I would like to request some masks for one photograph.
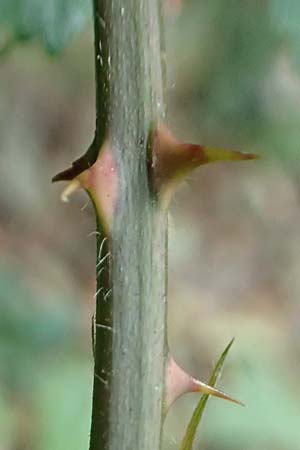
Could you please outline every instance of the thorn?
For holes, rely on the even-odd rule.
[[[182,142],[176,138],[164,124],[160,124],[153,132],[153,146],[152,163],[154,188],[159,195],[162,204],[164,208],[168,207],[171,199],[177,186],[195,169],[200,166],[206,164],[221,161],[239,161],[252,160],[259,157],[251,153],[244,153],[240,151],[226,150],[221,148],[205,147],[201,145]]]
[[[85,189],[91,198],[95,207],[102,226],[106,234],[109,234],[111,228],[114,210],[116,204],[118,183],[116,167],[110,145],[108,140],[105,140],[99,151],[96,160],[87,158],[89,153],[93,154],[95,143],[92,143],[87,153],[82,157],[74,162],[70,168],[58,174],[52,178],[52,182],[59,181],[71,181],[64,190],[61,196],[62,202],[67,202],[70,195],[79,188]]]
[[[245,407],[245,404],[223,392],[200,381],[193,378],[193,382],[194,386],[192,390],[194,392],[199,392],[207,395],[211,395],[234,403]]]
[[[182,369],[173,358],[169,354],[166,370],[166,395],[165,400],[166,410],[180,397],[185,393],[194,392],[199,392],[208,395],[210,395],[227,400],[245,407],[243,403],[237,400],[225,393],[196,379]]]
[[[72,194],[81,187],[81,183],[78,179],[74,179],[69,183],[63,191],[61,195],[61,198],[62,202],[67,203],[69,200],[69,196]]]

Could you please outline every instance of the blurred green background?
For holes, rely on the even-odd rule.
[[[247,404],[246,410],[215,399],[210,400],[195,448],[211,450],[300,450],[300,232],[299,138],[300,134],[300,5],[299,0],[226,0],[166,0],[168,87],[168,124],[177,136],[188,141],[255,152],[263,156],[259,161],[236,164],[225,163],[199,169],[178,193],[171,209],[170,225],[169,304],[169,339],[171,348],[179,363],[194,375],[205,381],[219,355],[233,335],[236,341],[226,364],[220,386]],[[91,141],[94,129],[94,78],[90,4],[82,0],[0,0],[0,157],[0,450],[83,450],[88,444],[92,383],[91,318],[94,307],[94,236],[89,235],[95,228],[92,208],[84,194],[78,194],[65,206],[59,200],[62,185],[50,185],[51,176],[82,154]],[[168,416],[165,429],[165,450],[177,449],[198,396],[191,394],[179,400]]]

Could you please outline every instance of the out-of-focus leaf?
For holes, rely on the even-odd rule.
[[[92,388],[91,366],[92,362],[90,358],[82,357],[79,359],[75,359],[66,355],[62,359],[54,360],[49,364],[41,368],[35,392],[37,417],[36,444],[38,449],[45,450],[63,450],[67,448],[74,450],[80,450],[87,448],[88,444],[91,401],[90,393]]]
[[[201,396],[201,397],[195,409],[191,419],[186,430],[186,432],[181,444],[180,450],[192,450],[194,440],[197,429],[200,424],[202,416],[208,400],[209,395],[205,394]],[[215,386],[228,353],[233,343],[234,339],[232,339],[223,352],[215,366],[212,374],[209,381],[209,386]]]
[[[60,51],[68,42],[71,38],[81,31],[91,13],[91,3],[84,0],[0,0],[0,28],[10,35],[13,40],[21,41],[35,39],[39,39],[49,52],[54,53]]]
[[[300,35],[300,25],[299,21],[300,9],[300,4],[298,0],[286,0],[284,3],[280,0],[272,0],[270,3],[270,12],[272,20],[274,25],[277,30],[288,35],[293,39],[298,39]]]
[[[32,385],[44,355],[51,352],[56,355],[57,351],[70,343],[74,335],[77,322],[76,313],[49,295],[49,302],[45,296],[43,304],[29,287],[16,267],[9,269],[0,264],[0,376],[1,382],[8,389],[14,392],[18,390],[27,391]],[[55,304],[59,304],[59,310],[55,309]]]
[[[299,48],[298,44],[300,36],[300,24],[299,20],[300,10],[300,2],[297,0],[288,0],[284,1],[278,0],[271,0],[269,5],[271,22],[274,28],[285,41],[288,41],[291,52],[291,56],[299,69],[300,56],[299,58]]]

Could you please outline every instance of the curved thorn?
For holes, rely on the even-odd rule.
[[[79,180],[78,179],[74,179],[69,183],[63,191],[61,195],[61,200],[65,203],[69,201],[69,196],[72,194],[81,187],[81,184]]]

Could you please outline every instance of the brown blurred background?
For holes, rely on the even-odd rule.
[[[297,0],[239,1],[170,0],[167,6],[168,124],[177,136],[191,142],[256,152],[263,157],[257,162],[225,163],[200,168],[178,192],[170,212],[169,287],[169,342],[178,363],[205,382],[217,358],[233,335],[236,340],[227,361],[220,386],[247,404],[246,410],[215,399],[210,400],[195,448],[213,450],[300,450],[300,301],[300,183],[299,144],[300,124],[300,4]],[[62,25],[51,10],[36,19],[30,9],[34,3],[0,0],[0,90],[0,338],[0,450],[79,450],[87,448],[91,402],[92,360],[90,330],[94,290],[94,236],[88,236],[95,228],[92,208],[84,194],[75,195],[66,206],[58,198],[63,186],[50,184],[51,176],[82,154],[92,139],[94,127],[94,92],[93,49],[89,8],[84,9],[80,0],[52,0],[52,5],[72,19]],[[179,400],[167,418],[165,434],[165,450],[177,449],[198,397],[193,393]],[[37,21],[48,14],[51,29]]]

